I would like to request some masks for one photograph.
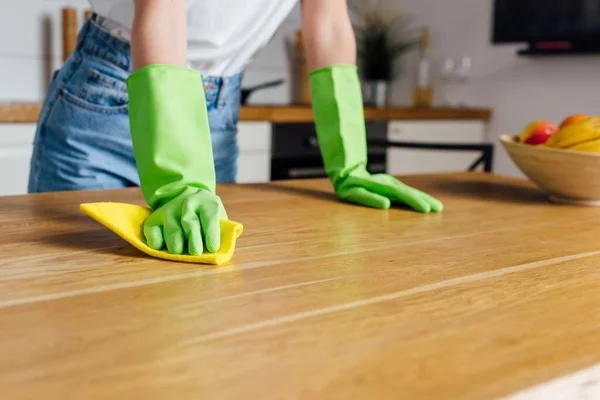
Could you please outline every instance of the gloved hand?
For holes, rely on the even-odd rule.
[[[211,253],[217,252],[220,247],[220,219],[227,219],[227,215],[219,198],[209,190],[201,189],[188,186],[179,194],[173,193],[175,196],[162,206],[157,208],[144,222],[143,231],[149,247],[156,250],[162,248],[165,244],[169,252],[173,254],[180,254],[184,253],[187,238],[187,250],[190,255],[202,255],[204,247]]]
[[[371,175],[366,169],[367,161],[367,148],[362,95],[356,65],[334,65],[312,71],[310,75],[313,109],[317,136],[326,171],[339,198],[343,200],[370,207],[385,209],[390,207],[392,201],[404,203],[419,212],[442,211],[443,207],[441,202],[427,194],[404,184],[390,175],[382,174]]]
[[[205,247],[210,253],[220,249],[220,219],[228,219],[222,203],[216,192],[216,179],[202,76],[198,71],[174,65],[155,64],[146,66],[133,73],[127,80],[129,95],[129,116],[133,147],[143,195],[153,212],[144,222],[143,230],[148,246],[158,251],[165,245],[171,254],[182,254],[185,250],[187,240],[187,250],[190,255],[201,255]]]

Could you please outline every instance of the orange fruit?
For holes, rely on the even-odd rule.
[[[589,119],[589,116],[581,114],[577,114],[569,116],[563,120],[559,126],[559,130],[569,125]]]

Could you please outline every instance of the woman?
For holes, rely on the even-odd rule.
[[[91,0],[95,13],[80,32],[76,49],[54,78],[40,115],[32,160],[29,192],[100,189],[140,185],[145,198],[153,212],[143,226],[149,247],[176,253],[200,254],[205,250],[213,252],[220,248],[220,219],[228,217],[215,189],[216,183],[235,182],[237,154],[236,128],[240,104],[240,87],[244,68],[253,54],[266,43],[295,4],[293,0]],[[326,170],[340,199],[375,208],[388,208],[391,201],[403,202],[419,212],[442,211],[442,205],[439,201],[386,175],[370,175],[366,170],[366,139],[360,87],[356,69],[356,45],[345,0],[302,0],[302,27],[309,70],[316,129]]]

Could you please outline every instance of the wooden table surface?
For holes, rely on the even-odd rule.
[[[221,186],[219,190],[231,218],[244,224],[245,230],[231,264],[217,267],[168,262],[148,258],[78,211],[78,203],[90,201],[142,202],[138,189],[0,198],[0,399],[327,399],[484,399],[508,396],[600,363],[600,209],[551,204],[527,182],[474,173],[407,177],[402,180],[442,198],[447,209],[441,214],[424,215],[399,208],[383,211],[339,203],[331,194],[328,182],[319,180],[261,185]]]

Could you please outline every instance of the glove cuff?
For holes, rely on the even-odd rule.
[[[310,71],[310,78],[313,108],[316,129],[321,152],[327,173],[337,190],[338,184],[352,172],[366,168],[367,159],[366,134],[361,88],[356,65],[347,64],[336,64]]]
[[[129,94],[129,116],[131,135],[136,163],[144,197],[153,210],[181,192],[184,186],[193,186],[209,190],[214,193],[216,180],[203,81],[199,71],[179,66],[163,64],[152,64],[139,69],[128,78],[127,83]]]

